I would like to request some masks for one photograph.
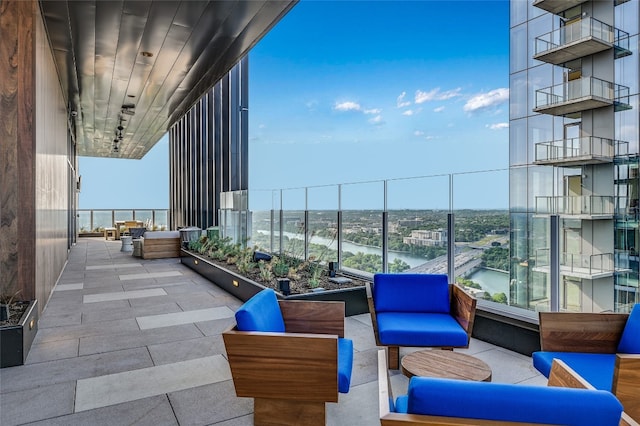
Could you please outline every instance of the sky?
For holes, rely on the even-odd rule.
[[[509,1],[332,1],[302,0],[251,50],[249,58],[249,189],[254,190],[301,187],[508,168]],[[168,206],[168,174],[157,165],[169,164],[167,143],[164,139],[141,160],[118,160],[137,164],[122,163],[123,174],[129,178],[134,171],[152,170],[153,178],[140,185],[143,193],[126,194],[119,190],[117,200],[89,198],[89,190],[80,195],[80,208],[116,208],[123,202],[127,207],[160,208]],[[464,175],[455,186],[459,198],[467,199],[478,193],[478,181],[485,187],[499,187],[505,198],[497,203],[507,207],[505,172]],[[94,175],[98,169],[98,159],[80,159],[83,184],[94,193]],[[440,177],[406,184],[414,193],[444,179]],[[112,169],[114,160],[102,160]],[[365,194],[364,187],[353,186]],[[112,184],[101,181],[106,189]]]

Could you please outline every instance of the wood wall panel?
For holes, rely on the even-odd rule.
[[[15,294],[22,300],[38,299],[40,310],[44,307],[67,259],[68,201],[73,194],[69,184],[69,170],[67,138],[66,103],[60,85],[52,54],[37,1],[3,0],[0,4],[0,276],[0,292],[11,295]]]
[[[0,198],[1,202],[0,221],[0,279],[5,293],[13,294],[19,291],[18,297],[26,300],[35,298],[35,196],[34,178],[35,164],[35,138],[33,125],[34,119],[33,109],[34,101],[34,44],[33,35],[36,5],[36,1],[1,1],[0,6],[0,64],[1,128],[0,132],[2,165],[0,173]]]

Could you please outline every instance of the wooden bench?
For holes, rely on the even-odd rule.
[[[180,235],[179,231],[146,231],[141,239],[141,253],[143,259],[150,259],[171,258],[180,257]]]

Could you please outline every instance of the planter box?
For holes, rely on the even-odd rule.
[[[14,326],[6,326],[0,327],[0,368],[16,366],[24,364],[33,341],[37,332],[38,316],[37,299],[30,302],[19,323]]]
[[[206,258],[185,250],[181,250],[181,263],[187,266],[219,287],[243,301],[247,300],[266,287],[265,286],[227,269],[212,263]],[[345,301],[345,315],[349,316],[368,313],[368,307],[365,286],[335,290],[331,290],[302,294],[296,294],[285,296],[277,292],[278,298],[290,300]]]

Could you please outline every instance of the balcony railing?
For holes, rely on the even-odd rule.
[[[591,196],[540,196],[536,197],[536,213],[541,215],[554,214],[569,216],[577,216],[588,219],[609,219],[613,217],[614,213],[614,196]]]
[[[557,85],[541,89],[536,91],[536,101],[534,111],[559,116],[614,105],[619,109],[629,109],[629,88],[610,82],[593,77],[583,77]]]
[[[614,27],[593,18],[588,17],[561,27],[535,39],[535,51],[534,58],[541,61],[557,65],[610,49],[614,46],[615,39],[614,35],[628,42],[629,34],[620,30],[614,31]],[[620,51],[624,49],[619,46]]]
[[[569,166],[595,164],[606,163],[611,163],[615,155],[625,155],[628,151],[628,142],[618,141],[610,139],[591,136],[586,137],[574,138],[545,142],[537,143],[535,151],[535,164],[544,165],[552,165]]]
[[[564,253],[560,253],[560,273],[563,275],[586,279],[593,279],[609,277],[613,275],[615,269],[614,264],[614,258],[612,253],[593,254],[589,255],[584,254]],[[535,265],[534,271],[548,273],[550,268],[549,260],[550,258],[550,250],[546,248],[536,250]]]
[[[152,229],[165,230],[168,223],[168,210],[164,209],[116,209],[112,210],[102,209],[79,209],[77,212],[78,216],[77,225],[79,234],[103,233],[105,227],[113,227],[116,221],[126,221],[137,220],[149,225]]]

